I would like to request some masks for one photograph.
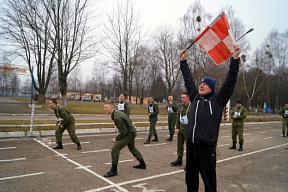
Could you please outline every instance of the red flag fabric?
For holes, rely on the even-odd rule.
[[[218,65],[224,62],[232,55],[234,50],[232,46],[236,44],[232,30],[231,30],[224,13],[223,13],[217,17],[196,39],[194,41],[206,51],[214,62]]]

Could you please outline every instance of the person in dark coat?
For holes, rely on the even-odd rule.
[[[218,93],[215,93],[216,83],[216,79],[207,77],[202,80],[197,88],[186,60],[187,54],[187,50],[182,50],[180,53],[180,67],[188,94],[191,102],[191,111],[188,124],[186,130],[187,147],[186,158],[186,171],[185,178],[188,192],[199,191],[199,174],[200,172],[205,188],[205,192],[213,192],[217,191],[216,172],[216,148],[218,139],[219,131],[223,109],[233,93],[237,79],[239,68],[239,56],[241,49],[238,45],[234,45],[234,54],[230,61],[230,68],[224,83]]]

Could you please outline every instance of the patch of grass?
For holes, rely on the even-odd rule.
[[[67,109],[73,114],[104,114],[104,106],[103,102],[95,102],[75,101],[67,101],[67,105],[68,105]],[[148,106],[146,104],[141,105],[131,104],[131,107],[130,114],[137,115],[143,115],[147,114],[148,110]],[[14,97],[8,97],[12,100],[15,100],[29,103],[31,98]],[[159,115],[168,115],[168,113],[164,105],[159,105]],[[34,103],[43,107],[41,108],[49,108],[48,104],[49,100],[46,99],[45,103],[39,104],[34,101],[32,102]],[[62,102],[60,99],[58,102],[60,105]]]

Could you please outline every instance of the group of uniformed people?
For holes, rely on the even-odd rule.
[[[104,110],[106,114],[111,114],[111,118],[114,122],[119,131],[119,135],[111,140],[115,144],[112,149],[111,153],[112,161],[112,166],[110,171],[103,176],[108,177],[117,175],[117,165],[121,149],[127,145],[132,154],[141,164],[133,166],[134,168],[147,169],[141,153],[135,148],[135,138],[137,134],[130,118],[129,119],[130,111],[130,106],[126,99],[127,95],[122,93],[119,95],[119,104],[115,107],[113,102],[109,101],[104,103]],[[181,103],[178,107],[178,103],[174,100],[173,95],[169,95],[166,107],[168,114],[168,118],[169,138],[165,139],[172,142],[175,131],[177,135],[177,153],[178,157],[175,161],[171,162],[171,166],[181,166],[183,163],[184,146],[186,139],[186,129],[191,109],[191,103],[187,92],[181,94]],[[57,146],[52,149],[63,149],[62,140],[62,134],[67,129],[71,139],[77,146],[77,150],[81,150],[81,145],[75,133],[75,119],[67,109],[63,106],[58,104],[54,98],[49,101],[49,107],[54,111],[57,121],[56,125],[58,126],[55,132]],[[239,98],[236,101],[236,107],[232,111],[231,117],[233,118],[232,133],[233,146],[229,149],[236,149],[237,138],[235,137],[238,135],[240,144],[239,151],[243,150],[242,146],[244,142],[243,135],[243,120],[247,116],[247,111],[245,107],[241,106],[242,102]],[[148,110],[147,115],[149,118],[150,126],[148,138],[143,144],[150,144],[150,141],[158,142],[158,138],[156,129],[156,125],[158,118],[159,111],[158,104],[155,102],[153,96],[148,99]],[[152,136],[156,137],[151,140]]]

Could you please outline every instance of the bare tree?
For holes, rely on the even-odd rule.
[[[178,55],[179,49],[177,39],[174,34],[175,34],[174,30],[167,26],[164,26],[159,28],[154,37],[156,46],[156,49],[159,50],[161,59],[159,64],[164,72],[164,76],[167,87],[167,92],[166,96],[172,93],[173,89],[176,84],[177,81],[180,76],[179,60],[179,56]]]
[[[115,72],[120,73],[123,83],[123,87],[122,92],[129,93],[130,98],[131,100],[132,86],[132,82],[135,65],[137,62],[137,57],[140,44],[141,36],[141,28],[138,23],[139,22],[139,18],[138,14],[134,12],[134,8],[133,4],[130,0],[126,0],[125,3],[118,1],[117,8],[114,8],[113,12],[108,17],[108,23],[105,27],[104,32],[107,36],[108,33],[110,37],[106,37],[107,41],[103,45],[112,58],[114,62],[113,61]]]
[[[36,78],[33,78],[33,83],[35,90],[39,92],[39,97],[38,102],[43,103],[45,98],[45,94],[47,90],[49,84],[50,78],[52,72],[55,50],[51,45],[51,41],[49,37],[51,34],[50,26],[49,24],[51,21],[47,15],[47,12],[43,11],[43,8],[40,2],[36,0],[23,1],[19,0],[6,0],[5,3],[1,10],[3,14],[1,21],[1,29],[4,35],[10,46],[15,48],[9,52],[12,54],[18,56],[24,60],[29,66],[30,74],[33,75],[33,66],[36,66]]]
[[[79,64],[83,61],[89,59],[95,55],[97,42],[94,38],[93,29],[88,26],[87,25],[89,17],[88,6],[89,8],[89,0],[77,0],[73,1],[69,0],[40,0],[43,4],[45,9],[44,9],[48,14],[52,24],[53,33],[50,33],[50,37],[53,42],[56,49],[55,58],[57,62],[58,70],[58,75],[60,90],[62,97],[62,104],[67,107],[67,80],[68,76],[73,69]]]

